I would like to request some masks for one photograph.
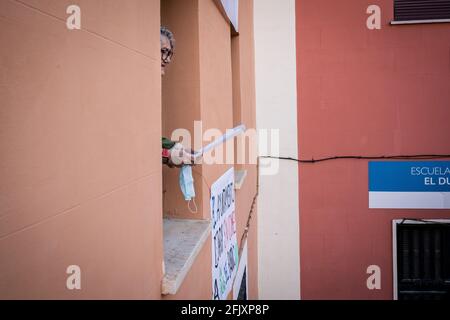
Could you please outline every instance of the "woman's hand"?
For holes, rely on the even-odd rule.
[[[168,166],[172,168],[175,167],[180,168],[184,165],[195,165],[194,152],[190,149],[185,149],[180,143],[176,143],[172,149],[170,149],[170,157],[168,162]]]

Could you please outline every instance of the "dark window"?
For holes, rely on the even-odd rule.
[[[450,19],[450,0],[394,0],[394,21],[426,20],[433,20]]]
[[[398,300],[450,300],[450,224],[409,224],[405,223],[397,225],[397,252]]]

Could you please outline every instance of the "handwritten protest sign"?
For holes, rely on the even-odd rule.
[[[225,300],[231,291],[233,282],[236,275],[238,264],[238,249],[236,233],[235,208],[234,171],[233,167],[220,178],[212,185],[210,202],[211,208],[212,238],[212,274],[213,300]]]

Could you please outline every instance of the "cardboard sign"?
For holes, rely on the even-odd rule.
[[[234,172],[233,168],[228,171],[212,185],[210,202],[211,212],[212,234],[212,278],[213,300],[225,300],[231,291],[233,282],[237,272],[238,264],[238,249],[236,233],[235,207]]]

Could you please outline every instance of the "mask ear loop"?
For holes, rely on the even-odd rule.
[[[195,201],[195,198],[194,198],[188,202],[188,207],[189,211],[193,214],[197,214],[198,212],[198,208]],[[191,201],[193,204],[195,209],[193,211],[191,208]]]

